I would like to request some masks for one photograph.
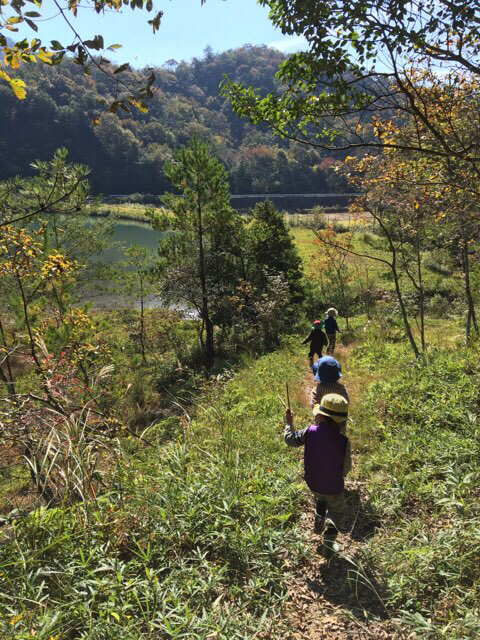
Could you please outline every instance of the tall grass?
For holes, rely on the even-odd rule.
[[[355,438],[359,456],[360,474],[368,479],[371,506],[380,516],[383,526],[369,542],[366,553],[387,593],[387,606],[402,624],[410,628],[416,638],[447,638],[454,640],[480,637],[479,597],[480,589],[480,510],[478,502],[480,443],[478,392],[480,373],[478,344],[462,350],[451,348],[435,349],[414,363],[402,344],[386,344],[371,340],[354,351],[350,364],[351,372],[356,376],[376,374],[377,381],[370,386],[357,412]]]
[[[301,485],[297,460],[287,454],[281,435],[282,404],[277,394],[284,389],[284,382],[298,377],[299,359],[288,346],[276,353],[263,357],[213,392],[204,406],[199,406],[193,420],[186,413],[181,423],[180,435],[165,445],[163,424],[151,427],[147,438],[155,443],[158,429],[160,444],[142,450],[130,440],[124,444],[128,452],[111,472],[110,490],[96,500],[67,507],[36,511],[3,531],[0,549],[0,637],[13,638],[61,639],[124,640],[171,638],[252,638],[262,631],[268,637],[283,637],[282,609],[291,562],[301,559],[303,547],[294,532],[299,515]]]

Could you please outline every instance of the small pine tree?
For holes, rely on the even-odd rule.
[[[291,327],[296,316],[295,311],[303,300],[304,292],[302,281],[303,275],[301,261],[292,238],[282,215],[275,207],[272,202],[267,200],[256,205],[252,212],[253,219],[248,229],[247,238],[247,269],[249,278],[259,290],[268,289],[271,285],[271,276],[281,276],[288,286],[283,317],[286,326]]]
[[[176,302],[188,304],[197,310],[202,321],[201,338],[206,370],[211,368],[215,359],[214,336],[214,316],[215,302],[226,286],[230,286],[235,272],[235,237],[239,227],[237,215],[230,206],[228,175],[223,165],[211,155],[208,145],[194,138],[189,147],[184,147],[177,153],[176,160],[166,165],[165,174],[174,187],[180,191],[181,195],[169,193],[162,198],[170,213],[162,218],[164,228],[172,228],[177,232],[166,237],[160,246],[160,254],[164,259],[164,290],[169,298]]]

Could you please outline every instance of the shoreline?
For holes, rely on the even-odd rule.
[[[150,220],[146,217],[132,216],[117,214],[110,212],[92,212],[88,212],[89,217],[96,218],[104,218],[111,217],[117,220],[125,222],[135,222],[139,223],[150,224]]]
[[[106,218],[111,217],[118,221],[138,223],[150,225],[151,223],[150,219],[144,216],[131,216],[123,214],[118,214],[110,212],[102,212],[97,211],[95,212],[88,212],[88,215],[93,218]],[[339,210],[325,211],[323,215],[332,216],[348,215],[348,211],[341,209],[337,209]],[[296,216],[309,215],[309,211],[303,211],[294,213],[286,212],[285,215],[290,216]]]

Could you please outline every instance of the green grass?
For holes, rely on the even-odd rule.
[[[479,600],[480,580],[480,514],[478,499],[480,447],[477,398],[480,375],[477,345],[461,350],[455,348],[431,349],[427,355],[415,363],[405,345],[380,342],[373,336],[354,350],[349,365],[350,374],[357,377],[375,375],[376,381],[369,386],[357,410],[353,433],[355,447],[358,453],[356,473],[368,483],[370,508],[377,513],[382,525],[368,545],[365,554],[383,588],[385,601],[389,611],[418,638],[474,639],[480,636]]]
[[[283,606],[292,567],[301,568],[307,554],[297,522],[307,494],[301,478],[300,452],[286,450],[281,433],[285,384],[288,380],[299,427],[308,416],[302,388],[306,349],[293,339],[275,353],[241,363],[235,372],[224,371],[219,378],[230,380],[206,383],[195,376],[179,402],[185,404],[183,417],[172,415],[148,428],[146,436],[153,446],[140,445],[136,439],[123,439],[123,454],[105,476],[105,491],[95,502],[30,513],[0,532],[0,637],[13,640],[30,638],[67,640],[252,639],[289,637]],[[346,369],[347,387],[354,390],[353,423],[349,430],[354,446],[354,476],[369,488],[362,508],[381,523],[374,536],[363,542],[350,560],[360,578],[372,581],[390,617],[415,638],[458,640],[479,638],[480,543],[478,390],[480,373],[478,344],[465,347],[460,318],[429,318],[427,332],[428,353],[415,362],[396,314],[381,303],[369,323],[364,316],[352,319],[353,348]],[[119,372],[112,382],[121,390],[132,377],[129,396],[118,400],[128,418],[130,404],[153,410],[176,362],[176,353],[168,351],[146,368],[132,366],[133,352],[119,318],[127,312],[97,316],[98,331],[108,331]],[[317,250],[310,231],[297,227],[292,230],[306,266]],[[196,342],[193,328],[185,323],[173,333],[183,345]],[[374,278],[376,287],[388,282],[379,269]],[[359,248],[369,243],[360,233],[355,240]],[[152,331],[159,325],[157,314],[152,312]],[[18,487],[5,478],[9,490]]]
[[[311,264],[312,260],[318,252],[318,245],[314,243],[315,238],[314,233],[308,229],[300,227],[294,227],[290,229],[290,231],[294,238],[298,252],[303,262],[305,270]]]
[[[134,440],[124,443],[128,452],[111,474],[112,490],[95,502],[63,509],[41,510],[15,522],[12,528],[3,532],[0,550],[0,629],[2,638],[27,638],[32,628],[38,640],[59,636],[63,640],[78,638],[136,640],[154,638],[252,638],[260,630],[268,630],[272,637],[281,637],[284,632],[282,608],[291,565],[302,560],[303,548],[299,535],[295,533],[301,505],[302,486],[298,456],[286,449],[281,435],[283,407],[278,395],[284,391],[285,380],[297,381],[302,359],[295,344],[246,364],[232,380],[212,389],[210,396],[197,407],[194,420],[181,419],[180,435],[166,443],[162,422],[148,430],[149,440],[160,443],[153,448],[140,448]],[[300,400],[302,394],[292,386],[292,400]]]
[[[153,209],[157,210],[158,208],[153,205],[149,205],[133,203],[122,203],[120,204],[103,204],[97,205],[95,204],[87,206],[87,211],[91,212],[92,215],[111,216],[123,219],[148,222],[150,221],[148,217],[145,214],[146,209]]]

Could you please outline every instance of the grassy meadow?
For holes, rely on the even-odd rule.
[[[274,637],[281,637],[283,604],[290,568],[303,557],[302,539],[294,534],[302,505],[302,486],[297,457],[286,456],[280,433],[282,404],[278,394],[283,393],[286,379],[293,383],[291,395],[299,401],[297,373],[303,359],[294,343],[288,343],[279,351],[254,361],[245,361],[239,374],[205,392],[191,419],[187,411],[178,418],[179,430],[160,421],[148,430],[149,448],[132,438],[125,440],[115,467],[111,469],[111,489],[94,501],[66,508],[41,509],[17,520],[3,530],[0,552],[1,638],[25,638],[35,628],[35,637],[44,640],[51,638],[246,638],[268,628]],[[169,429],[175,436],[164,438]]]
[[[288,381],[297,425],[308,424],[309,411],[305,404],[305,383],[311,383],[300,335],[286,337],[277,351],[258,357],[240,355],[234,363],[223,362],[209,382],[195,375],[194,348],[187,358],[183,350],[197,339],[190,323],[177,324],[154,309],[146,315],[152,341],[177,344],[151,356],[149,365],[135,374],[123,329],[135,320],[125,311],[97,314],[97,329],[108,338],[119,366],[111,385],[129,389],[128,394],[116,397],[135,432],[117,436],[115,452],[101,470],[103,490],[85,502],[31,511],[19,509],[3,521],[0,531],[0,637],[10,640],[151,640],[185,638],[217,640],[283,639],[296,637],[285,610],[291,578],[312,560],[300,516],[310,506],[301,475],[301,451],[287,450],[282,439],[285,385]],[[339,618],[362,608],[356,597],[360,582],[378,602],[392,638],[471,640],[479,637],[480,545],[478,387],[480,380],[479,343],[465,344],[458,274],[442,272],[436,255],[426,256],[426,286],[429,296],[426,352],[416,361],[403,334],[393,301],[380,301],[370,313],[355,315],[342,354],[346,383],[353,397],[350,435],[355,455],[351,482],[362,484],[362,509],[371,515],[372,530],[350,560],[351,605],[337,608]],[[308,276],[319,248],[311,231],[297,224],[291,228]],[[392,292],[392,283],[382,266],[373,265],[369,274],[377,289]],[[362,229],[355,232],[355,247],[361,252],[379,241],[377,235]],[[27,478],[2,478],[2,507]],[[172,375],[180,357],[191,371],[180,384]],[[136,218],[141,205],[119,205],[117,213]],[[165,411],[165,397],[175,411]],[[372,617],[366,616],[362,623],[366,630]],[[167,322],[173,323],[168,332],[161,333]],[[364,268],[356,258],[352,265]]]

